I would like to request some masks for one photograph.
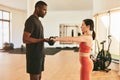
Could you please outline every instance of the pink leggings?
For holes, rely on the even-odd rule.
[[[80,62],[81,66],[80,73],[80,80],[91,80],[91,75],[93,68],[93,64],[92,60],[88,57],[80,57]]]

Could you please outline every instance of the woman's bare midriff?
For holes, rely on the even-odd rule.
[[[83,53],[81,52],[79,53],[80,57],[89,57],[90,55],[90,53]]]

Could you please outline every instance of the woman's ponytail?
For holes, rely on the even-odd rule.
[[[92,36],[94,41],[95,40],[96,34],[94,30],[94,21],[91,19],[85,19],[83,20],[85,23],[87,27],[89,24],[90,28],[90,31],[92,31]]]
[[[94,30],[93,30],[92,34],[93,40],[95,40],[96,34]]]

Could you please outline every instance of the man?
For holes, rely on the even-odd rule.
[[[39,21],[39,17],[43,17],[42,18],[46,15],[47,11],[47,5],[46,3],[42,1],[38,1],[35,5],[35,9],[33,14],[26,20],[25,25],[23,36],[23,41],[26,45],[26,61],[27,73],[31,74],[30,75],[30,80],[41,80],[42,71],[44,70],[44,60],[45,56],[44,51],[44,42],[47,42],[48,40],[49,39],[44,39],[44,36],[43,27],[40,20]]]

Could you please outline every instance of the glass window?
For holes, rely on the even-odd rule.
[[[2,21],[0,21],[0,47],[2,47]]]
[[[104,13],[106,14],[98,15],[97,20],[98,24],[97,22],[96,33],[96,38],[99,44],[98,47],[101,47],[100,42],[102,42],[102,41],[107,39],[108,32],[109,24],[109,14],[108,13]],[[107,45],[105,45],[105,49],[107,49]],[[107,43],[106,42],[106,44],[107,44]]]
[[[113,10],[115,11],[111,11],[99,14],[95,16],[95,21],[96,19],[95,23],[96,22],[95,26],[96,28],[96,36],[98,41],[101,42],[102,40],[106,40],[105,47],[106,51],[108,48],[109,41],[107,37],[108,35],[112,35],[111,40],[112,38],[112,42],[110,48],[110,53],[112,54],[112,58],[115,59],[119,60],[120,58],[120,33],[119,29],[120,25],[120,17],[119,19],[120,15],[120,10],[115,10],[117,11]],[[96,49],[95,48],[96,51],[95,52],[98,50]]]
[[[10,41],[10,12],[5,11],[1,10],[0,11],[0,50],[2,48],[4,43],[7,42],[9,43]]]
[[[2,19],[2,11],[0,11],[0,19]]]
[[[2,28],[3,32],[3,43],[8,42],[9,42],[9,22],[3,22],[3,30]]]
[[[9,13],[10,12],[3,12],[3,19],[5,20],[9,20],[9,16],[10,18]]]
[[[111,49],[110,50],[113,55],[114,53],[114,57],[116,54],[116,56],[120,55],[119,52],[120,54],[120,49],[119,51],[120,47],[119,49],[120,45],[119,46],[120,42],[120,33],[119,29],[120,25],[120,17],[119,19],[120,15],[120,11],[118,12],[119,11],[115,12],[112,12],[110,18],[111,16],[110,21],[111,19],[110,23],[111,21],[110,28],[110,32],[112,36],[112,40]],[[114,45],[117,44],[119,45]],[[117,56],[116,58],[118,58]]]

